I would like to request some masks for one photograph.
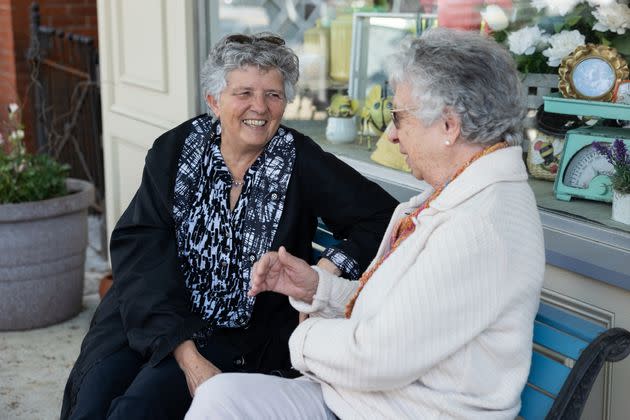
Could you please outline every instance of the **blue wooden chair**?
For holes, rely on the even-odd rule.
[[[549,304],[541,303],[534,323],[534,349],[528,382],[521,396],[522,405],[519,416],[527,420],[550,419],[579,419],[589,394],[596,379],[605,362],[612,362],[624,359],[630,352],[630,332],[621,328],[608,329]]]

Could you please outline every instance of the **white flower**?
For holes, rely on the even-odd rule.
[[[600,6],[592,12],[593,16],[598,20],[592,28],[597,31],[604,32],[608,31],[615,32],[620,35],[625,33],[626,29],[630,29],[630,6],[623,4],[614,3],[604,6]]]
[[[572,11],[577,5],[584,0],[532,0],[530,4],[539,11],[546,9],[546,13],[551,16],[558,16],[556,15],[564,16]]]
[[[550,47],[541,53],[547,57],[548,57],[548,65],[551,67],[558,67],[564,57],[568,56],[577,47],[585,44],[585,36],[576,30],[570,31],[566,31],[566,30],[554,35],[549,38]]]
[[[23,130],[22,129],[18,129],[11,132],[9,136],[9,139],[13,141],[13,142],[18,141],[23,139],[25,134]]]
[[[547,8],[548,4],[548,1],[546,0],[532,0],[531,2],[531,6],[535,7],[539,12],[544,9]]]
[[[604,6],[611,5],[609,4],[615,3],[615,0],[588,0],[588,2],[589,6],[593,7]]]
[[[485,10],[480,13],[483,19],[488,25],[488,27],[494,31],[499,31],[503,30],[507,28],[509,24],[509,20],[506,14],[500,6],[494,5],[488,5]]]
[[[4,138],[0,132],[0,147],[3,143],[4,145]]]
[[[508,35],[508,45],[511,52],[517,55],[531,55],[535,52],[536,48],[545,38],[543,37],[544,31],[542,31],[536,26],[523,28]]]
[[[15,103],[10,103],[8,107],[9,113],[12,114],[18,111],[19,110],[19,106]]]

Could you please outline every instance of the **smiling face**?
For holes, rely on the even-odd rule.
[[[248,66],[231,71],[226,78],[227,84],[217,101],[212,95],[206,98],[208,104],[214,113],[221,121],[222,133],[222,141],[234,148],[244,150],[261,150],[277,131],[286,106],[283,78],[280,72],[276,69],[260,69],[255,66]]]
[[[445,122],[441,117],[432,124],[427,126],[408,111],[398,111],[399,129],[392,124],[388,130],[389,140],[398,145],[401,153],[405,155],[407,163],[415,177],[424,180],[433,185],[440,182],[441,175],[445,152],[444,141],[450,138],[450,134],[445,131]],[[408,83],[401,83],[397,86],[393,102],[393,109],[418,109],[418,105],[414,101],[411,94],[412,88]]]

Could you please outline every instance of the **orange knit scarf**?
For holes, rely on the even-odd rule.
[[[374,273],[381,265],[396,249],[400,244],[414,232],[416,225],[413,220],[436,199],[448,184],[458,176],[472,163],[478,159],[497,150],[508,147],[507,143],[503,141],[488,147],[480,151],[474,155],[456,171],[449,181],[442,186],[436,189],[423,203],[419,208],[399,221],[390,238],[390,250],[384,255],[364,273],[359,280],[359,286],[355,294],[350,300],[346,306],[345,314],[346,318],[350,318],[353,308],[358,297],[365,285]]]

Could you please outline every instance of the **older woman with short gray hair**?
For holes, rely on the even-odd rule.
[[[303,378],[291,380],[261,375],[222,374],[201,384],[186,418],[192,420],[211,418],[271,418],[316,419],[349,418],[428,419],[514,419],[519,412],[520,396],[527,379],[531,357],[533,324],[543,280],[544,256],[542,229],[533,193],[529,188],[520,145],[524,104],[517,72],[509,54],[492,40],[481,35],[436,28],[405,44],[392,60],[391,81],[395,91],[389,137],[404,154],[414,176],[431,186],[396,209],[374,260],[358,282],[336,276],[293,255],[285,248],[265,254],[253,268],[250,296],[273,290],[290,296],[293,307],[311,315],[292,334],[289,343],[293,367],[305,374]]]
[[[282,246],[304,259],[313,259],[312,240],[320,217],[341,240],[338,245],[325,249],[317,264],[323,270],[356,279],[373,256],[396,202],[392,197],[299,132],[280,124],[287,103],[294,98],[299,71],[298,58],[280,37],[267,33],[253,35],[233,34],[215,44],[202,71],[202,92],[213,117],[201,114],[158,137],[147,156],[142,182],[130,205],[119,220],[110,240],[114,283],[97,310],[65,389],[61,418],[182,419],[200,383],[222,372],[253,372],[291,375],[287,338],[298,323],[298,312],[292,308],[286,296],[270,291],[255,298],[248,295],[252,265],[261,256]]]
[[[426,33],[421,39],[410,40],[408,45],[392,56],[388,64],[391,83],[395,85],[408,81],[414,103],[422,106],[409,112],[429,125],[443,116],[444,112],[452,112],[461,122],[461,137],[472,144],[489,145],[502,141],[514,146],[520,145],[523,137],[523,120],[526,111],[523,87],[508,51],[500,45],[482,37],[462,37],[459,33],[443,29],[436,29]]]

